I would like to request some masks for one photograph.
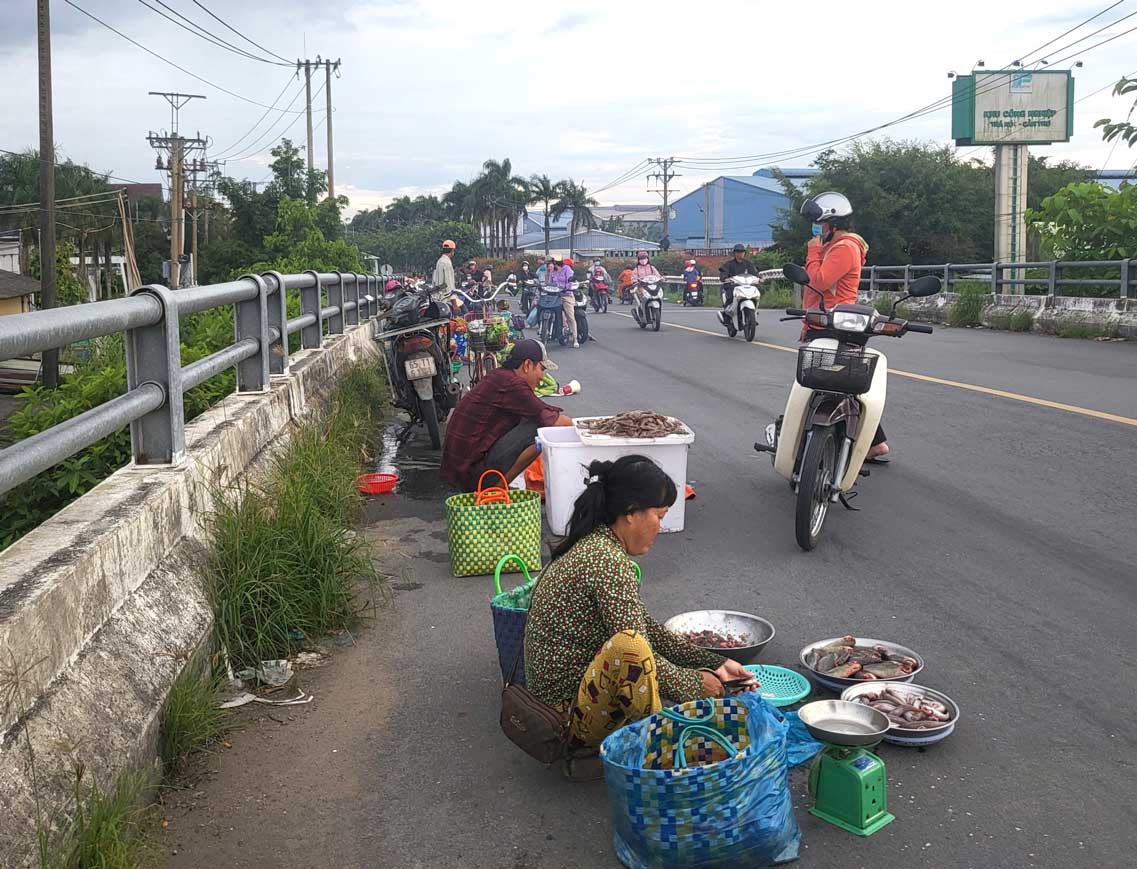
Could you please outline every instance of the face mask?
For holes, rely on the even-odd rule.
[[[640,265],[645,265],[649,262],[646,258],[642,258],[638,261]]]
[[[812,233],[814,237],[818,237],[822,236],[823,232],[823,227],[819,224],[812,224]]]

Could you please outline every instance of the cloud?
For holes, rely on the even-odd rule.
[[[577,30],[585,26],[593,20],[595,16],[578,11],[576,12],[570,12],[563,15],[544,30],[546,35],[553,35],[566,33]]]

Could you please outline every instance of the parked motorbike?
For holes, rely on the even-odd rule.
[[[563,306],[560,288],[552,285],[542,285],[539,289],[537,304],[539,312],[538,319],[538,334],[541,341],[547,345],[552,339],[563,343]]]
[[[745,339],[749,342],[754,340],[758,318],[757,307],[761,294],[759,288],[760,280],[756,275],[741,274],[725,280],[722,295],[722,307],[718,315],[721,324],[725,326],[729,337],[733,338],[739,331],[743,332]],[[728,309],[725,286],[728,281],[733,287],[733,300]]]
[[[476,283],[464,282],[461,288],[457,289],[454,294],[461,303],[461,313],[467,320],[483,318],[500,310],[509,310],[510,300],[516,287],[516,279],[511,276],[491,291]]]
[[[602,279],[593,277],[589,281],[589,293],[595,313],[606,313],[608,308],[609,300],[609,286],[607,282]]]
[[[412,417],[407,433],[420,423],[425,426],[433,449],[440,449],[442,444],[440,424],[461,398],[462,389],[454,377],[449,361],[451,306],[426,287],[410,291],[391,304],[383,331],[375,336],[382,348],[394,405],[406,411]]]
[[[849,510],[859,509],[850,504],[858,477],[870,475],[863,465],[884,411],[888,367],[885,355],[865,345],[874,336],[901,337],[910,332],[932,334],[932,327],[894,317],[897,305],[908,298],[934,295],[942,289],[939,277],[928,275],[910,283],[907,293],[897,299],[888,317],[865,305],[839,305],[827,310],[822,296],[821,308],[813,310],[787,309],[785,320],[804,320],[807,325],[823,331],[798,350],[797,373],[783,415],[766,427],[766,444],[755,443],[755,451],[771,453],[775,471],[789,481],[796,494],[795,532],[798,545],[807,552],[817,545],[830,504],[839,500]],[[808,274],[801,266],[788,264],[783,274],[794,283],[809,286]]]
[[[704,291],[702,277],[687,282],[684,288],[683,301],[683,306],[703,306],[704,302]]]
[[[642,289],[643,293],[633,293],[632,298],[633,302],[632,313],[633,319],[637,322],[641,329],[645,329],[649,326],[656,332],[660,331],[663,297],[663,285],[661,276],[651,275],[637,281],[635,287]]]
[[[569,284],[574,293],[574,312],[577,329],[578,342],[582,347],[589,339],[589,330],[587,318],[587,313],[589,301],[579,283],[575,282]],[[567,343],[570,336],[564,334],[566,330],[562,330],[563,339],[562,343]],[[606,311],[607,305],[605,292],[605,299],[604,310]]]

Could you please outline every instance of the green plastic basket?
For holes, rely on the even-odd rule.
[[[795,671],[779,666],[755,664],[744,667],[753,674],[761,684],[759,694],[764,700],[777,707],[789,706],[805,698],[811,692],[811,685],[808,679]]]

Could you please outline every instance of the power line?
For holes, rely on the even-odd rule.
[[[73,0],[63,0],[70,6],[97,23],[124,39],[153,57],[168,65],[214,89],[250,104],[263,108],[270,108],[269,106],[230,90],[198,75],[167,59],[124,33],[76,4]]]
[[[210,10],[202,3],[197,0],[193,0],[194,4],[200,8],[217,21],[229,30],[257,48],[278,59],[291,66],[292,62],[269,49],[266,48],[253,40],[240,31],[234,28]]]
[[[93,174],[101,177],[135,185],[145,183],[135,180],[121,177],[91,169],[85,166],[80,167],[71,160],[72,165],[86,169]],[[8,155],[30,159],[35,159],[41,162],[48,162],[45,158],[27,153],[23,153],[0,148],[0,152]]]
[[[1020,58],[1025,63],[1027,58],[1034,54],[1040,54],[1042,50],[1077,30],[1126,1],[1124,0],[1118,0],[1094,15],[1062,33],[1058,36],[1045,43],[1037,49]]]
[[[226,162],[239,162],[262,153],[269,148],[257,148],[271,133],[274,141],[282,137],[298,123],[304,113],[296,113],[290,124],[278,133],[273,133],[273,128],[284,119],[287,109],[281,112],[280,118],[273,122],[257,140],[249,145],[243,154],[239,156],[231,156],[226,158]],[[292,100],[291,106],[305,92],[302,88]],[[318,97],[323,90],[323,84],[314,96]]]
[[[254,55],[227,42],[215,36],[204,29],[175,9],[160,0],[155,0],[159,5],[173,14],[176,18],[151,5],[147,0],[137,0],[140,4],[194,36],[199,38],[215,46],[249,59],[271,64],[276,64],[276,62]]]
[[[245,134],[221,151],[214,155],[215,159],[223,157],[227,153],[237,150],[237,146],[251,135],[267,116],[271,113],[285,93],[292,82],[293,76],[290,75],[284,86],[274,101],[271,107],[265,111],[262,115]],[[274,120],[270,126],[274,125],[278,121]],[[299,90],[296,96],[298,98]],[[295,103],[295,97],[292,102]]]

